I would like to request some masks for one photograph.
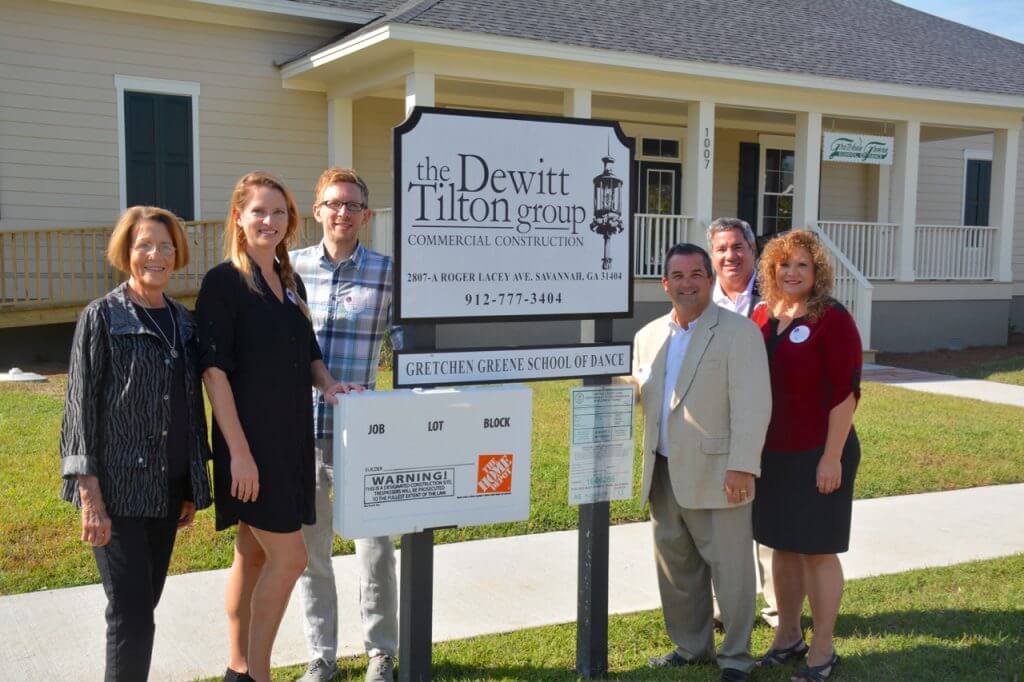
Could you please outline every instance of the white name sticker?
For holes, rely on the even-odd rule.
[[[792,330],[789,336],[791,342],[799,344],[807,340],[810,335],[810,329],[805,325],[800,325]]]

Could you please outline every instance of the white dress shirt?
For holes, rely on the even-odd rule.
[[[745,317],[749,317],[750,310],[750,306],[753,296],[753,289],[755,278],[753,273],[749,280],[745,291],[737,295],[735,301],[731,300],[727,294],[722,289],[720,281],[716,281],[713,291],[712,299],[715,304],[730,311],[735,312]]]
[[[664,383],[664,392],[659,431],[658,452],[666,456],[669,454],[669,419],[673,395],[686,351],[696,324],[696,320],[690,323],[688,328],[684,329],[669,317],[670,336],[666,356]]]

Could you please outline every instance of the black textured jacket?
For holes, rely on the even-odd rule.
[[[159,518],[168,515],[167,432],[171,419],[169,398],[174,373],[166,343],[143,324],[127,298],[126,283],[85,307],[78,321],[71,352],[67,392],[60,442],[62,482],[61,498],[80,506],[77,475],[96,475],[109,515]],[[186,403],[189,407],[189,470],[190,496],[200,510],[212,504],[206,463],[210,457],[197,356],[196,327],[192,316],[182,305],[168,298],[184,347]]]

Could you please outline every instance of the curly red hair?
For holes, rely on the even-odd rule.
[[[813,231],[802,229],[796,229],[775,237],[763,249],[758,268],[758,282],[762,299],[766,304],[769,314],[773,315],[776,306],[783,298],[776,274],[779,266],[791,256],[796,249],[801,248],[805,249],[811,257],[814,269],[814,282],[806,303],[807,307],[807,317],[812,321],[816,321],[831,303],[834,273],[832,259],[827,247],[821,242]]]

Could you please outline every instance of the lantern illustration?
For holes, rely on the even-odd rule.
[[[594,218],[590,225],[590,229],[604,238],[604,255],[602,259],[602,270],[610,269],[612,261],[608,254],[608,245],[610,237],[623,231],[623,226],[621,216],[621,189],[624,182],[615,176],[610,167],[615,161],[610,155],[610,148],[608,153],[602,160],[604,167],[602,173],[593,179],[594,189]]]

